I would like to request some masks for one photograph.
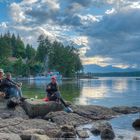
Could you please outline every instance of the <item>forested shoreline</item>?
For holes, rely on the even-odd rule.
[[[76,73],[83,69],[83,68],[79,55],[79,51],[73,46],[68,45],[64,45],[64,44],[55,40],[56,41],[49,40],[49,38],[42,35],[39,36],[37,41],[38,45],[37,49],[36,49],[30,44],[25,44],[22,40],[20,36],[21,35],[10,34],[12,33],[8,32],[4,34],[1,34],[0,39],[0,68],[3,68],[5,72],[9,72],[13,73],[14,76],[27,76],[34,75],[32,76],[39,75],[45,75],[47,72],[52,71],[59,71],[63,76],[67,77],[71,77],[75,75],[75,73]]]

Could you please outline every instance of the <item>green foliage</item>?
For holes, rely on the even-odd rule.
[[[55,41],[51,43],[51,41],[47,40],[49,39],[42,36],[40,36],[39,39],[39,45],[37,53],[38,62],[39,61],[43,63],[44,63],[44,67],[46,67],[46,61],[48,62],[48,66],[47,68],[51,71],[59,71],[64,76],[70,77],[74,76],[76,72],[80,71],[82,69],[82,65],[80,60],[78,50],[72,46],[64,46],[62,43]]]
[[[52,42],[46,37],[42,35],[39,36],[38,41],[38,47],[36,51],[29,43],[25,46],[19,35],[17,36],[16,37],[13,33],[11,36],[10,32],[9,32],[5,34],[0,36],[0,68],[2,68],[6,71],[11,71],[14,75],[19,76],[19,75],[24,76],[35,75],[42,74],[48,71],[58,71],[64,76],[74,76],[76,72],[80,71],[82,69],[82,65],[79,57],[78,50],[76,49],[72,46],[65,46],[61,43],[57,41]]]

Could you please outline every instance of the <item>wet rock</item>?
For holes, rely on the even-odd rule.
[[[21,140],[20,136],[16,134],[10,133],[0,133],[0,140]]]
[[[57,103],[52,101],[46,102],[42,100],[37,99],[31,100],[32,99],[28,99],[24,101],[24,105],[23,105],[26,112],[29,116],[33,118],[33,117],[44,116],[48,113],[52,111],[58,111],[63,110],[63,105]]]
[[[99,135],[101,135],[101,139],[106,140],[113,140],[115,137],[114,131],[112,129],[106,128],[102,131],[101,130],[101,134]]]
[[[62,127],[61,125],[61,130],[58,132],[57,137],[58,138],[74,138],[72,139],[76,138],[76,132],[73,126],[67,125],[63,125]]]
[[[106,140],[114,139],[115,138],[115,134],[110,123],[106,121],[97,121],[97,123],[96,121],[91,129],[91,132],[95,135],[99,135],[100,134],[102,139],[108,139]]]
[[[89,136],[90,135],[86,132],[88,131],[82,130],[77,130],[77,133],[80,138],[88,138]]]
[[[47,136],[45,135],[41,135],[35,134],[31,136],[31,140],[49,140],[51,139]]]
[[[92,105],[82,106],[84,105],[80,105],[78,106],[72,106],[72,108],[74,112],[75,113],[81,116],[94,120],[108,119],[113,118],[113,117],[118,115],[118,113],[117,113],[111,109],[110,109],[106,107]]]
[[[54,138],[52,137],[56,137],[56,135],[60,129],[57,125],[51,122],[46,121],[41,119],[30,119],[26,120],[21,118],[14,118],[12,119],[0,119],[0,133],[13,133],[17,134],[22,135],[25,130],[34,129],[40,129],[44,130],[46,135],[49,135],[47,136]]]
[[[91,122],[91,120],[87,118],[85,118],[81,116],[77,115],[79,114],[71,113],[67,113],[63,111],[58,111],[56,112],[51,112],[44,117],[44,119],[48,120],[52,120],[50,121],[57,123],[55,124],[62,125],[66,124],[69,125],[67,124],[75,126],[77,125],[84,124]]]
[[[95,121],[91,129],[91,132],[96,135],[100,134],[100,132],[107,128],[108,129],[112,129],[112,127],[110,123],[106,121],[97,121],[96,123]]]
[[[136,129],[140,129],[140,119],[136,119],[133,123],[132,126]]]
[[[117,107],[113,107],[112,110],[118,113],[125,114],[135,113],[140,112],[140,107],[132,107],[124,106],[121,106]]]

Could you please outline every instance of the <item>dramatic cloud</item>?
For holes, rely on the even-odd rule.
[[[9,4],[9,8],[11,19],[10,21],[3,21],[0,25],[0,31],[4,32],[5,31],[9,30],[15,33],[19,33],[22,37],[26,43],[31,43],[35,47],[37,47],[37,39],[40,34],[44,34],[53,40],[58,40],[75,46],[80,49],[80,54],[83,64],[97,64],[103,66],[110,65],[124,68],[129,67],[135,67],[140,68],[140,60],[138,59],[140,55],[140,26],[140,4],[139,0],[69,0],[65,1],[57,0],[23,0],[20,2],[13,1]]]

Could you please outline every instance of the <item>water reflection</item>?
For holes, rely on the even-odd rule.
[[[126,105],[140,105],[139,99],[140,95],[140,81],[135,80],[135,78],[98,78],[100,79],[80,80],[70,80],[58,81],[60,88],[62,96],[67,100],[71,101],[77,104],[94,104],[107,106]],[[44,98],[46,93],[45,92],[46,84],[50,82],[49,81],[41,80],[32,81],[34,80],[30,81],[27,81],[23,83],[23,90],[24,94],[28,97],[33,97],[36,95],[40,98]]]

